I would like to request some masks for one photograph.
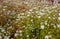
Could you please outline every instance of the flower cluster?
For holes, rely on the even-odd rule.
[[[48,6],[43,7],[43,8],[39,6],[40,7],[35,7],[31,9],[30,9],[27,11],[26,12],[22,11],[21,12],[21,7],[13,5],[10,5],[6,3],[7,4],[3,3],[5,4],[0,5],[0,39],[60,39],[59,35],[60,37],[60,6],[59,5],[55,6],[51,6],[47,7]]]

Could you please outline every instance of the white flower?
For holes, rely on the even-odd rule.
[[[49,36],[45,36],[45,39],[49,39]]]
[[[53,19],[55,19],[54,17]]]
[[[51,19],[51,17],[47,17],[50,19]]]
[[[27,13],[29,14],[32,13],[28,11]]]
[[[7,14],[10,14],[11,13],[10,9],[8,12],[7,10]]]
[[[46,13],[41,13],[40,11],[40,15],[42,16]]]
[[[50,13],[52,12],[48,9],[47,8],[46,12]]]
[[[22,33],[22,30],[19,30],[20,33]]]
[[[3,9],[4,12],[6,9]]]
[[[0,36],[0,39],[2,39],[2,36]]]
[[[18,31],[17,29],[16,33],[20,32]]]
[[[31,22],[33,22],[33,19],[31,19]]]
[[[48,9],[48,7],[45,7],[45,9]]]
[[[26,36],[29,37],[29,35]]]
[[[11,26],[7,29],[11,29],[13,27]]]
[[[56,8],[58,6],[54,6],[51,8]]]
[[[16,33],[15,32],[15,36],[18,36],[20,34]]]
[[[25,4],[28,4],[28,2],[25,2]]]
[[[1,32],[4,32],[6,30],[2,29],[1,28]]]
[[[57,26],[59,29],[60,25],[60,24],[58,24]]]
[[[22,36],[22,34],[19,35]]]
[[[41,29],[44,29],[44,25],[41,25]]]
[[[55,24],[53,27],[56,28]]]
[[[16,21],[20,20],[21,19],[16,19]]]
[[[47,21],[45,21],[45,25],[47,25]]]
[[[9,37],[8,36],[4,36],[4,39],[9,39]]]
[[[35,12],[30,12],[33,13]]]
[[[25,25],[22,27],[25,28]]]
[[[37,9],[37,7],[32,8],[35,9]]]
[[[60,17],[60,12],[59,15]]]
[[[24,15],[24,13],[21,13],[21,15]]]
[[[28,10],[30,11],[34,10],[32,9]]]
[[[43,10],[45,9],[41,10],[43,12],[46,10]]]
[[[39,13],[39,11],[36,11],[36,13]]]
[[[60,17],[58,17],[58,20],[60,20]]]
[[[33,37],[35,36],[34,34]]]
[[[54,11],[57,12],[57,10]]]
[[[20,14],[18,14],[18,18],[20,18]]]
[[[41,18],[41,16],[38,16],[38,18]]]
[[[24,38],[19,38],[22,39]]]
[[[26,16],[31,16],[29,14]]]
[[[9,6],[5,6],[2,8],[7,8]]]

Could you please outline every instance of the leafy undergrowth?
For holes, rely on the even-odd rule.
[[[60,39],[60,9],[59,5],[55,6],[51,6],[47,7],[48,6],[41,8],[43,7],[35,7],[31,9],[30,9],[27,11],[26,12],[22,11],[21,12],[21,8],[17,6],[13,5],[10,5],[4,4],[0,6],[0,39],[12,39],[10,38],[17,39]]]

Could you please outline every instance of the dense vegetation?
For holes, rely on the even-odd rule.
[[[17,39],[60,39],[60,9],[59,5],[53,6],[49,6],[41,7],[39,6],[40,7],[35,7],[31,9],[26,8],[28,9],[22,8],[20,7],[22,6],[16,5],[13,4],[13,5],[5,3],[4,2],[1,6],[0,4],[0,39],[12,39],[10,38]]]

